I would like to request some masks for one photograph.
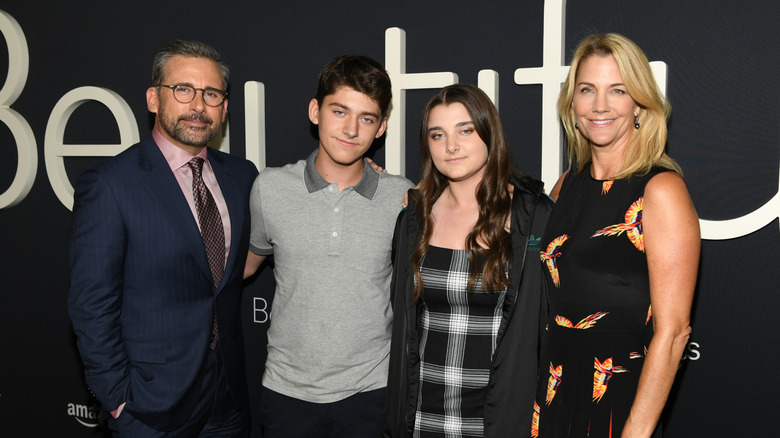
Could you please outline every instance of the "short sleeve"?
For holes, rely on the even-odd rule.
[[[269,255],[273,254],[273,248],[269,240],[266,227],[263,206],[262,183],[259,175],[253,184],[250,194],[249,204],[250,204],[251,223],[250,246],[250,250],[256,254],[261,255]]]

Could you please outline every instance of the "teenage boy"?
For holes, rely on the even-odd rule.
[[[254,273],[267,256],[273,254],[276,287],[268,334],[268,352],[260,411],[265,437],[362,437],[381,436],[392,314],[389,304],[392,236],[397,215],[402,207],[403,195],[413,184],[402,177],[375,171],[363,157],[374,140],[385,132],[391,95],[390,79],[382,66],[372,59],[361,56],[343,56],[334,59],[320,71],[317,93],[309,105],[309,118],[318,128],[319,146],[307,159],[279,168],[267,168],[256,179],[250,195],[252,229],[245,277]]]

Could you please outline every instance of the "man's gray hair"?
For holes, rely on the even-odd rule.
[[[152,81],[153,86],[161,85],[165,74],[165,67],[170,58],[177,55],[187,57],[205,58],[213,60],[217,65],[222,75],[223,81],[223,89],[227,88],[229,73],[229,67],[224,63],[220,54],[216,49],[200,41],[195,41],[175,40],[163,47],[155,57],[153,64]]]

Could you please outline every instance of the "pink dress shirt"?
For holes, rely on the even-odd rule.
[[[171,143],[160,134],[155,127],[152,132],[152,136],[160,149],[178,182],[189,205],[194,218],[200,228],[193,194],[192,179],[192,173],[188,163],[194,156]],[[202,172],[202,176],[205,184],[211,193],[220,213],[225,234],[225,261],[227,261],[230,248],[231,228],[229,214],[227,206],[207,156],[208,147],[204,147],[197,155],[205,160]]]

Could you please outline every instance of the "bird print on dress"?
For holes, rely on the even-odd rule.
[[[644,252],[644,245],[642,227],[642,219],[643,197],[641,197],[631,205],[625,214],[625,222],[623,223],[612,225],[597,231],[590,237],[621,235],[624,231],[633,245],[639,250]]]
[[[534,400],[534,410],[532,420],[532,425],[531,438],[535,438],[539,436],[539,424],[540,408],[537,402]]]
[[[606,359],[602,364],[597,357],[595,358],[594,365],[593,394],[593,401],[597,403],[600,401],[606,392],[608,384],[614,373],[621,373],[629,371],[619,366],[613,366],[613,358],[611,357]]]
[[[652,315],[652,308],[651,304],[648,308],[648,310],[646,320],[646,325],[650,322]]]
[[[564,234],[552,240],[549,244],[546,251],[540,253],[542,262],[544,261],[549,271],[555,286],[559,288],[560,282],[556,260],[561,255],[560,248],[569,237],[568,235]]]
[[[547,391],[546,396],[546,403],[549,407],[556,393],[557,389],[561,383],[562,371],[562,364],[555,367],[551,361],[549,370],[550,374],[548,381]]]
[[[575,325],[568,319],[560,315],[556,315],[555,320],[557,325],[570,328],[577,329],[587,329],[593,327],[597,321],[609,313],[607,312],[598,312],[582,319]]]
[[[635,352],[630,352],[629,357],[631,359],[636,359],[641,358],[646,356],[647,351],[647,347],[645,346],[644,350],[644,354],[634,351]],[[652,308],[651,304],[648,308],[645,324],[646,325],[648,325],[651,320],[652,316]]]
[[[643,353],[635,352],[630,352],[629,357],[631,359],[635,359],[645,357],[647,354],[647,346],[644,346],[643,349]]]

